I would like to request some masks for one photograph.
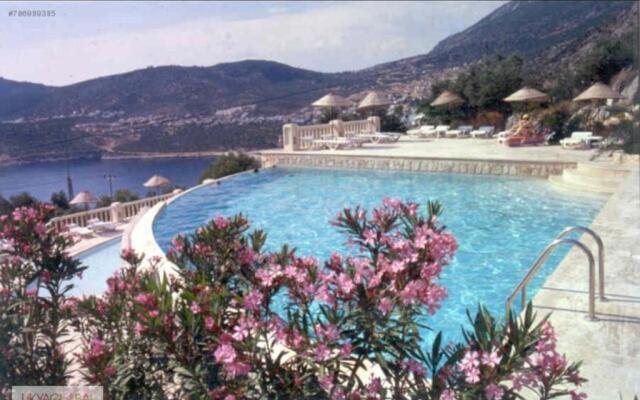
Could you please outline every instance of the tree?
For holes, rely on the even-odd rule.
[[[232,152],[217,158],[203,173],[201,176],[200,181],[204,181],[206,179],[218,179],[225,176],[249,170],[260,168],[260,162],[253,157],[244,153],[238,153]]]
[[[21,193],[10,197],[10,202],[14,208],[25,207],[33,207],[41,203],[37,199],[26,192]]]
[[[52,193],[51,198],[50,197],[51,202],[55,207],[60,209],[62,210],[66,210],[70,208],[69,200],[67,197],[65,192],[61,190],[62,191]]]

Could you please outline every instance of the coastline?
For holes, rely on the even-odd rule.
[[[121,153],[103,154],[96,157],[75,157],[69,158],[69,161],[88,160],[114,160],[137,159],[154,159],[177,158],[201,158],[217,156],[221,156],[231,151],[240,151],[248,153],[254,153],[266,150],[264,149],[243,150],[229,149],[230,150],[218,151],[184,152],[169,152],[165,153],[155,152]],[[0,157],[0,167],[5,167],[19,165],[35,164],[39,163],[67,161],[65,157],[55,157],[38,160],[29,161],[25,160],[18,160],[10,158],[4,158]]]

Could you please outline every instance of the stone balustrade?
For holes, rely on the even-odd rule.
[[[313,148],[313,140],[332,138],[337,136],[340,137],[363,133],[380,132],[380,117],[373,116],[363,120],[348,121],[332,120],[327,124],[323,124],[300,126],[296,124],[285,124],[283,127],[283,144],[284,150],[289,151],[307,150]]]
[[[49,226],[53,227],[58,231],[62,231],[68,224],[75,224],[79,226],[87,226],[90,220],[95,219],[105,222],[120,223],[128,221],[136,215],[142,208],[149,208],[160,202],[167,200],[177,194],[173,191],[172,193],[150,197],[134,201],[122,203],[118,202],[114,202],[109,206],[61,216],[54,218],[49,222]]]

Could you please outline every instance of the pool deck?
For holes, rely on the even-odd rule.
[[[574,247],[547,280],[533,300],[534,308],[542,315],[552,312],[550,319],[558,336],[558,347],[571,361],[583,360],[582,375],[589,379],[583,389],[591,399],[633,399],[634,395],[640,394],[640,176],[637,167],[622,183],[617,191],[613,194],[590,226],[603,239],[605,258],[605,290],[607,301],[596,300],[596,322],[586,319],[588,303],[588,263],[584,254]],[[589,246],[597,260],[597,245],[587,234],[580,238]]]
[[[375,156],[406,158],[427,158],[473,160],[498,160],[542,162],[573,162],[588,161],[596,150],[566,150],[557,145],[551,146],[511,147],[497,143],[496,139],[473,139],[469,138],[459,139],[444,138],[432,139],[424,139],[401,137],[399,142],[375,144],[368,143],[359,148],[340,150],[309,150],[290,152],[279,149],[261,151],[260,154],[295,154],[322,155]]]
[[[91,249],[102,244],[122,235],[127,228],[127,224],[118,224],[114,231],[96,234],[92,237],[88,238],[81,238],[80,240],[76,240],[69,250],[69,254],[74,257],[81,253]]]

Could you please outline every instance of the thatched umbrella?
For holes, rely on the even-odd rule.
[[[357,110],[362,111],[371,111],[377,109],[383,108],[391,104],[391,102],[385,98],[385,97],[374,91],[369,92],[357,106]]]
[[[463,104],[465,101],[463,98],[449,91],[444,91],[432,102],[429,104],[434,107],[439,106],[455,106]]]
[[[617,92],[607,85],[601,82],[597,82],[573,99],[573,101],[601,100],[614,99],[622,99],[625,97]]]
[[[515,103],[513,102],[532,103],[542,103],[547,101],[550,99],[547,94],[535,89],[528,87],[523,87],[509,96],[503,99],[506,102]]]
[[[170,185],[170,181],[168,179],[158,175],[154,175],[142,185],[145,187],[150,188],[155,188],[164,187]]]
[[[69,204],[74,205],[84,205],[87,210],[90,204],[95,204],[99,201],[97,197],[91,193],[87,191],[82,191],[76,195],[69,203]]]
[[[331,117],[333,118],[333,110],[347,107],[351,105],[350,101],[340,96],[330,93],[312,103],[313,107],[328,109]]]

